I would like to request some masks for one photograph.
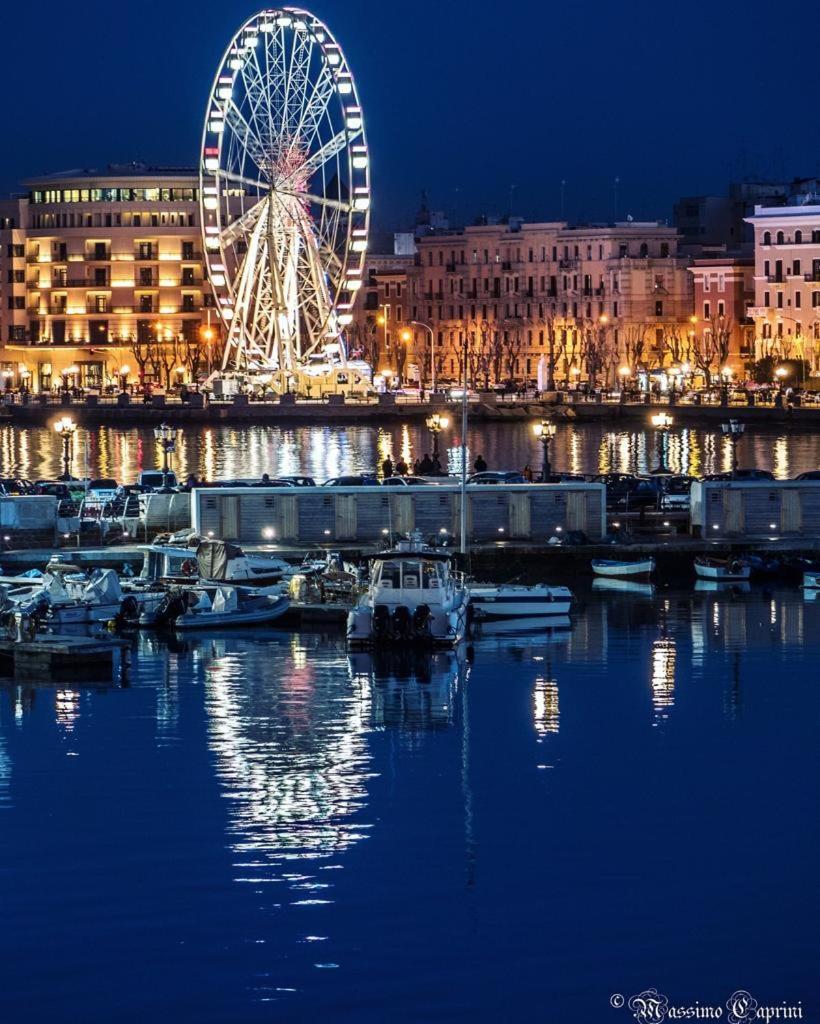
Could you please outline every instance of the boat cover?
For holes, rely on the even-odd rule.
[[[214,613],[224,614],[238,610],[238,601],[236,589],[230,588],[218,588],[216,595],[214,596],[212,609]]]
[[[123,594],[117,573],[110,569],[101,569],[94,572],[84,590],[82,600],[86,602],[104,604],[114,603],[122,600]]]
[[[202,579],[213,580],[223,580],[228,579],[228,565],[232,560],[243,556],[244,552],[239,546],[220,540],[203,540],[199,545],[196,552],[199,574]]]

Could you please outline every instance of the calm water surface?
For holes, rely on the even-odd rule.
[[[430,450],[430,435],[423,426],[415,423],[384,428],[321,426],[287,429],[279,427],[190,427],[181,432],[173,465],[182,478],[191,473],[209,480],[259,477],[263,474],[310,474],[320,481],[341,474],[375,470],[388,455],[411,462]],[[639,430],[609,430],[598,424],[560,426],[552,447],[552,461],[556,470],[577,473],[618,472],[646,472],[658,465],[658,439],[654,432]],[[74,475],[111,475],[121,482],[132,483],[141,469],[161,466],[162,456],[150,430],[103,428],[77,431],[72,468]],[[771,469],[778,478],[789,478],[807,470],[820,468],[820,434],[751,430],[739,444],[740,465]],[[24,429],[8,426],[0,428],[0,474],[35,479],[55,476],[61,472],[61,443],[54,431],[43,428]],[[467,432],[471,464],[480,452],[491,468],[520,470],[528,463],[537,470],[541,468],[542,450],[527,424],[476,424]],[[664,441],[664,460],[675,471],[697,475],[731,469],[731,442],[717,430],[673,429]],[[441,447],[454,471],[459,431],[452,427],[441,435]]]
[[[664,591],[654,600],[622,595],[584,595],[570,629],[477,640],[472,663],[454,656],[380,661],[347,656],[340,637],[260,631],[165,644],[147,636],[138,641],[130,688],[5,687],[0,693],[0,1005],[4,1022],[197,1021],[484,1021],[625,1022],[630,1011],[610,1007],[610,995],[656,987],[677,1003],[723,1003],[736,988],[749,988],[761,1003],[803,1002],[807,1020],[818,1015],[818,872],[820,602],[805,604],[797,590],[736,595]]]

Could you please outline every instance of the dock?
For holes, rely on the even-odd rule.
[[[131,646],[127,641],[106,638],[100,639],[80,636],[44,635],[32,641],[18,642],[7,640],[0,641],[0,676],[20,681],[34,681],[41,683],[75,681],[117,681],[122,677],[125,665],[125,651]]]

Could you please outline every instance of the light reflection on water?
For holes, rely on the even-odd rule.
[[[692,948],[690,936],[669,928],[664,941],[665,983],[683,992],[693,976],[731,985],[739,964],[776,989],[774,943],[799,922],[791,910],[799,896],[810,929],[814,916],[812,810],[818,797],[815,731],[820,705],[815,676],[820,650],[820,603],[804,601],[798,589],[583,593],[570,623],[484,629],[471,652],[348,654],[339,635],[254,631],[170,641],[141,636],[129,689],[10,686],[0,696],[0,891],[6,926],[0,943],[11,1020],[36,1015],[41,993],[84,1008],[84,1020],[110,1019],[127,988],[135,1020],[152,1018],[151,987],[129,985],[129,961],[156,947],[169,975],[155,992],[164,1013],[177,1019],[260,1020],[272,999],[290,1019],[346,1019],[337,1007],[356,1006],[349,1019],[382,1023],[387,1006],[402,1005],[396,1019],[527,1019],[527,1007],[547,1007],[553,1020],[594,1020],[623,980],[651,975],[660,962],[646,944],[647,922],[693,915],[730,958],[727,978],[715,975],[714,947]],[[814,985],[813,944],[793,934],[790,999],[807,995]],[[758,930],[736,928],[749,894],[773,944],[767,951]],[[761,844],[766,813],[783,815],[791,841]],[[50,944],[33,990],[23,968],[46,933]],[[758,840],[739,843],[730,822],[755,820]],[[56,912],[68,890],[82,913]],[[146,903],[142,874],[162,897]],[[127,946],[136,920],[139,946]]]
[[[376,471],[387,456],[404,459],[409,464],[432,450],[431,437],[423,425],[398,423],[383,428],[318,426],[301,428],[210,426],[184,428],[179,435],[173,466],[182,477],[192,473],[207,480],[305,474],[320,480],[343,474]],[[698,475],[731,470],[732,442],[717,429],[674,428],[660,437],[653,431],[627,429],[609,430],[599,424],[562,424],[551,446],[551,461],[555,471],[588,474],[599,472],[649,472],[658,465],[662,449],[665,464],[674,472]],[[163,456],[150,430],[101,428],[77,431],[72,462],[73,475],[111,476],[130,483],[141,469],[160,467]],[[820,435],[749,429],[738,444],[739,464],[772,470],[780,480],[820,466]],[[43,428],[19,429],[6,425],[0,429],[0,474],[35,479],[54,477],[61,471],[61,443],[54,431]],[[468,433],[468,463],[481,453],[491,468],[520,470],[527,464],[540,468],[542,451],[528,424],[475,424]],[[451,473],[460,468],[459,425],[452,425],[441,435],[440,446]]]

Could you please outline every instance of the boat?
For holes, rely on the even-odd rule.
[[[190,589],[178,588],[169,591],[155,614],[153,624],[159,628],[181,630],[235,628],[244,626],[270,623],[282,616],[291,606],[287,596],[277,589],[272,593],[227,585],[201,585]]]
[[[592,561],[592,568],[595,575],[603,577],[620,578],[642,577],[651,575],[655,569],[655,561],[653,557],[639,561],[630,561],[597,559]]]
[[[705,556],[698,556],[695,560],[694,565],[697,576],[703,579],[725,582],[748,581],[751,574],[751,567],[749,563],[740,558],[718,559]]]
[[[815,590],[820,589],[820,571],[813,571],[809,572],[805,572],[803,576],[803,589],[810,590]]]
[[[571,591],[565,587],[552,587],[545,585],[530,586],[506,584],[497,586],[486,584],[470,584],[470,600],[476,619],[501,619],[542,617],[559,615],[566,616],[570,610],[573,597]]]
[[[220,540],[200,538],[193,534],[187,537],[173,537],[169,543],[157,543],[143,548],[143,563],[140,580],[208,581],[240,585],[266,586],[289,578],[299,570],[281,558],[268,555],[249,555],[238,545]]]
[[[653,584],[614,578],[599,577],[594,580],[592,586],[594,592],[601,592],[627,594],[631,594],[652,599],[655,589]]]
[[[467,634],[470,592],[461,575],[451,570],[450,553],[426,546],[419,533],[415,531],[406,541],[402,541],[393,549],[379,553],[371,561],[368,587],[348,616],[347,639],[351,648],[407,643],[455,647]]]
[[[48,572],[36,577],[30,576],[25,584],[8,586],[5,590],[4,595],[8,603],[40,622],[48,621],[51,626],[59,627],[113,621],[118,614],[124,597],[117,574],[111,569],[97,569],[89,575],[74,570],[66,573]]]

